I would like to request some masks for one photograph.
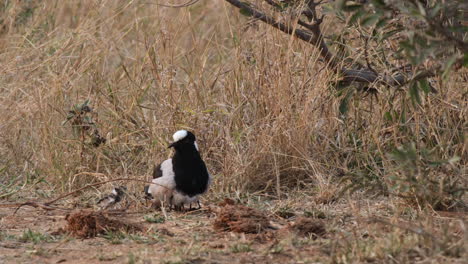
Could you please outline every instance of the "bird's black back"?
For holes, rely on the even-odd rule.
[[[153,179],[155,179],[163,176],[161,168],[161,164],[160,163],[157,167],[156,165],[153,171]]]
[[[185,144],[176,148],[176,151],[172,160],[173,164],[173,168],[175,175],[176,190],[177,190],[191,197],[205,192],[208,186],[209,176],[206,166],[199,153],[193,144]]]

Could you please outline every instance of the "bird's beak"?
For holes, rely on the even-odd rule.
[[[168,148],[170,148],[174,147],[176,142],[172,142],[174,143],[169,144]]]

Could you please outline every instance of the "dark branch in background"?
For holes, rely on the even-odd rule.
[[[364,52],[365,59],[368,69],[370,70],[376,74],[378,73],[373,69],[373,68],[370,62],[369,57],[368,51],[369,47],[369,36],[364,36],[361,32],[361,35],[364,39],[364,45],[365,43]]]
[[[324,59],[327,67],[343,76],[342,81],[347,82],[379,83],[387,86],[396,87],[402,86],[406,84],[426,78],[436,76],[441,67],[436,67],[419,73],[415,76],[411,77],[407,77],[402,72],[397,72],[393,75],[380,74],[370,67],[370,62],[365,68],[355,69],[341,68],[341,59],[330,51],[323,39],[323,35],[320,28],[323,17],[319,18],[317,16],[316,7],[324,1],[320,1],[310,0],[307,4],[307,8],[300,13],[304,15],[312,22],[307,23],[298,18],[298,24],[309,30],[297,29],[277,21],[273,17],[269,16],[253,7],[238,0],[224,0],[232,5],[244,11],[252,17],[261,21],[283,32],[296,37],[314,46],[319,49],[320,56]],[[273,0],[266,0],[264,1],[278,10],[282,10],[282,6],[278,4]],[[451,40],[459,43],[457,44],[464,50],[466,47],[457,40]],[[439,27],[439,32],[444,33]],[[358,1],[362,3],[367,1]]]
[[[284,23],[278,22],[273,18],[259,11],[244,3],[237,0],[224,0],[232,5],[249,13],[252,17],[262,21],[290,35],[293,35],[300,39],[309,43],[315,46],[320,49],[320,54],[330,67],[334,68],[338,67],[338,62],[328,48],[321,37],[316,35],[311,32],[306,31],[301,29],[294,30],[293,28],[288,26]]]
[[[323,38],[320,28],[320,23],[322,22],[322,18],[316,18],[315,7],[321,2],[315,2],[311,0],[308,5],[309,9],[313,7],[315,11],[307,11],[314,16],[313,19],[312,24],[308,24],[299,19],[298,24],[309,29],[309,31],[301,29],[295,29],[283,23],[277,21],[273,18],[244,3],[237,0],[224,0],[232,5],[249,13],[251,17],[255,18],[280,30],[285,33],[292,35],[318,48],[321,56],[330,69],[343,75],[343,81],[348,82],[359,82],[372,83],[377,82],[392,86],[401,86],[409,81],[401,74],[394,76],[378,75],[370,69],[352,69],[340,68],[340,60],[335,55],[331,53]],[[273,6],[278,6],[271,0],[266,1]]]

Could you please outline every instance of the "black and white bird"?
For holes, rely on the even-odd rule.
[[[125,195],[127,188],[124,186],[120,186],[113,189],[111,193],[111,194],[105,196],[100,199],[97,203],[98,206],[102,209],[107,209],[115,205],[121,201]]]
[[[152,199],[156,207],[167,205],[178,210],[184,209],[185,204],[191,207],[192,203],[197,203],[200,208],[199,196],[206,192],[211,182],[211,177],[207,170],[206,166],[200,155],[196,139],[194,134],[186,130],[180,130],[174,133],[173,138],[174,142],[169,145],[169,148],[174,148],[175,152],[172,158],[164,161],[156,167],[153,172],[153,177],[152,184],[145,187],[146,197]]]

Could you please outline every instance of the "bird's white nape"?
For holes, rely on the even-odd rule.
[[[188,135],[188,134],[187,130],[180,130],[176,132],[173,135],[174,142],[176,142],[183,139],[184,138]]]

